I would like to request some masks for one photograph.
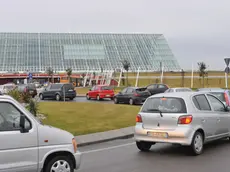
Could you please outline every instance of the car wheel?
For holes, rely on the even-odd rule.
[[[40,100],[43,100],[44,99],[43,94],[40,94],[39,96]]]
[[[114,103],[117,104],[120,102],[118,100],[115,96],[114,101]]]
[[[130,105],[134,105],[134,101],[131,97],[131,99],[129,99],[129,103]]]
[[[60,95],[58,94],[56,94],[55,99],[56,97],[56,101],[60,101],[61,99]]]
[[[88,100],[90,100],[90,98],[88,94],[86,96],[87,101]]]
[[[74,165],[72,160],[67,156],[57,156],[55,157],[48,162],[44,169],[44,172],[55,172],[59,171],[68,172],[74,172]]]
[[[145,142],[141,141],[140,142],[136,142],[136,145],[139,150],[145,152],[149,151],[152,145],[156,143]]]
[[[114,97],[111,97],[111,100],[114,100]]]
[[[202,134],[200,132],[196,132],[194,135],[191,146],[191,153],[194,155],[198,155],[202,154],[203,150],[203,145],[204,145],[203,143],[204,139]]]
[[[100,101],[101,99],[99,95],[97,95],[97,100]]]

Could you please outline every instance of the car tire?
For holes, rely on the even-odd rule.
[[[114,100],[114,97],[111,97],[111,100]]]
[[[57,156],[55,157],[49,161],[45,167],[44,168],[43,172],[51,172],[52,167],[53,168],[57,170],[55,171],[60,171],[64,170],[72,172],[74,172],[74,164],[72,160],[67,156]]]
[[[129,100],[129,104],[132,105],[134,105],[134,101],[131,97]]]
[[[91,99],[87,93],[86,95],[86,99],[89,100]]]
[[[101,99],[99,95],[98,94],[96,98],[99,102]]]
[[[44,100],[43,94],[40,94],[39,96],[40,100]]]
[[[60,101],[61,100],[61,96],[58,94],[56,94],[55,97],[56,101]]]
[[[114,104],[119,104],[119,102],[117,98],[115,96],[114,100]]]
[[[190,149],[191,149],[191,154],[195,156],[202,154],[204,145],[204,138],[202,133],[198,131],[194,134],[193,138]]]
[[[145,152],[149,151],[151,147],[154,143],[139,141],[141,142],[136,142],[136,145],[139,150]]]

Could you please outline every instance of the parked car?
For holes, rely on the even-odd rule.
[[[229,116],[230,107],[225,105],[217,98],[212,94],[200,92],[178,92],[176,93],[165,93],[152,96],[148,98],[145,102],[136,118],[135,137],[137,148],[143,151],[147,151],[156,143],[171,143],[178,144],[190,147],[194,155],[200,155],[203,151],[203,144],[216,140],[230,137],[230,114]]]
[[[34,98],[37,94],[37,90],[35,84],[29,83],[31,84],[21,84],[16,87],[17,90],[22,93],[25,92],[23,93],[28,93]]]
[[[165,84],[151,84],[149,85],[146,87],[145,86],[146,90],[147,90],[152,94],[150,95],[154,95],[159,93],[163,93],[168,89],[170,88]]]
[[[189,92],[194,91],[192,89],[183,87],[181,88],[177,87],[179,88],[170,88],[165,91],[165,93],[174,92]]]
[[[79,168],[81,161],[81,154],[77,148],[77,143],[73,135],[66,131],[56,128],[49,126],[44,125],[40,120],[35,117],[19,103],[15,100],[9,96],[5,95],[0,95],[0,132],[2,133],[0,136],[1,143],[0,146],[0,171],[9,172],[18,172],[41,171],[45,172],[58,171],[68,171],[73,172],[74,170]]]
[[[226,89],[218,88],[200,88],[202,89],[198,89],[197,91],[202,92],[206,92],[210,93],[214,95],[218,98],[226,105],[230,106],[230,90]]]
[[[49,84],[47,88],[46,86],[39,94],[40,99],[42,100],[47,98],[56,99],[58,101],[63,100],[64,98],[64,97],[69,99],[72,100],[76,97],[76,92],[72,84],[70,83],[56,83],[54,84]]]
[[[114,102],[115,104],[122,103],[129,103],[131,105],[138,104],[142,104],[146,99],[147,98],[152,95],[150,94],[151,93],[144,88],[132,87],[128,87],[124,89],[120,92],[114,96]]]
[[[38,82],[34,82],[36,88],[41,88],[43,86]]]
[[[16,88],[15,84],[13,84],[9,83],[9,84],[0,85],[0,93],[3,94],[8,94],[8,92],[15,89]]]
[[[88,100],[93,99],[95,99],[100,100],[105,98],[109,98],[113,100],[114,96],[114,92],[113,88],[107,85],[98,85],[94,86],[90,89],[86,95],[86,97]]]

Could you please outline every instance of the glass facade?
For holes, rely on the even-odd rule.
[[[15,72],[22,71],[41,72],[46,71],[47,67],[52,67],[56,71],[64,71],[68,68],[72,68],[75,71],[86,71],[87,69],[97,71],[102,69],[105,71],[111,71],[115,69],[121,69],[122,67],[121,61],[125,59],[131,63],[130,71],[136,71],[139,67],[141,71],[160,71],[160,62],[162,62],[165,71],[173,71],[181,69],[177,61],[169,47],[166,40],[162,34],[91,34],[69,33],[0,33],[0,64],[2,65],[0,69],[1,72]]]

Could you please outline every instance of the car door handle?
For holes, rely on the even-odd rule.
[[[217,119],[217,122],[220,122],[220,119]]]
[[[204,119],[202,119],[203,124],[205,122],[207,121]]]

